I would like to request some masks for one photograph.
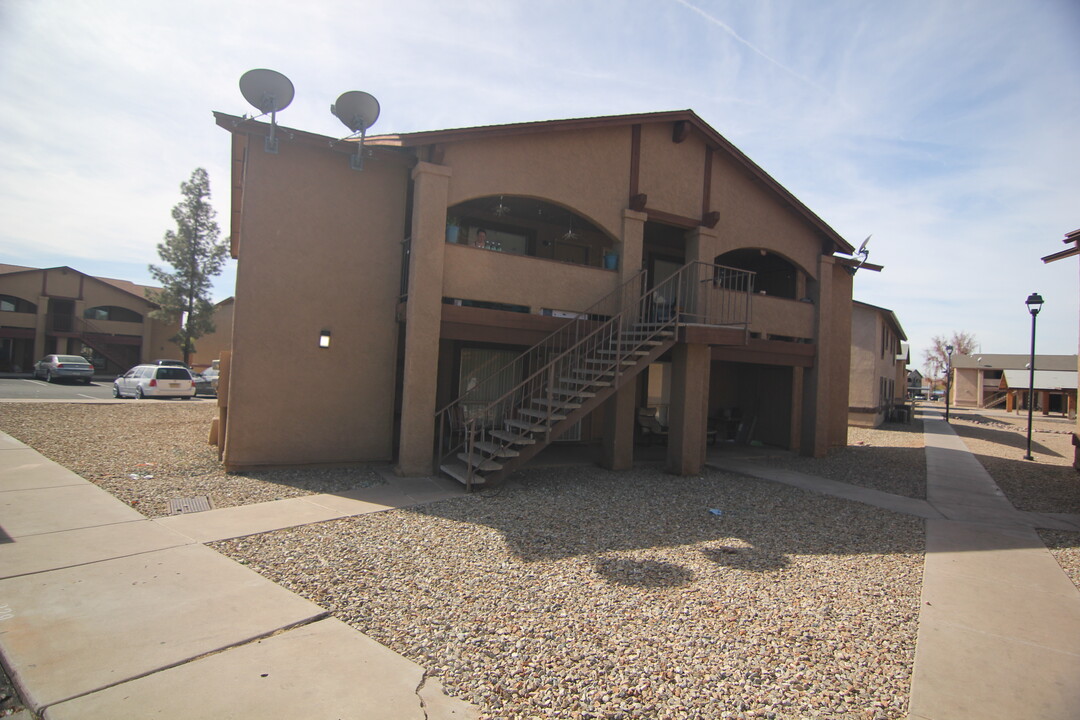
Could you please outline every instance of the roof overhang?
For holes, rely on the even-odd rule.
[[[1074,247],[1041,258],[1044,263],[1048,263],[1068,258],[1080,254],[1080,229],[1068,232],[1063,240],[1065,244],[1073,243]]]

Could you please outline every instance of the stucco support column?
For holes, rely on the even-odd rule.
[[[451,169],[444,166],[421,162],[412,171],[414,185],[408,296],[406,306],[405,323],[404,363],[401,380],[403,387],[398,463],[395,470],[399,475],[410,476],[429,475],[434,469],[434,437],[442,299],[446,213]]]
[[[646,213],[625,209],[623,213],[623,223],[621,243],[620,273],[623,283],[643,268],[644,259],[644,231],[645,223],[648,217]]]
[[[38,297],[37,312],[35,322],[35,330],[33,359],[34,363],[45,355],[45,338],[49,300],[47,296],[42,295]]]
[[[790,426],[789,449],[794,452],[800,452],[802,436],[803,402],[805,371],[803,367],[796,366],[791,369],[792,376],[791,393]]]
[[[815,327],[816,355],[813,366],[805,374],[803,401],[802,433],[801,454],[816,457],[826,456],[828,448],[829,410],[832,387],[830,370],[836,360],[835,334],[833,271],[834,262],[831,256],[821,255],[818,267],[818,282],[811,296],[815,307]],[[846,407],[848,393],[845,385],[843,395]],[[850,342],[846,351],[850,356]]]
[[[719,242],[719,231],[714,228],[700,226],[686,233],[686,247],[685,258],[687,263],[695,261],[712,264],[718,254]]]
[[[603,450],[602,462],[604,467],[614,470],[628,469],[632,466],[637,392],[637,381],[631,378],[603,404],[604,419],[602,444]],[[641,270],[643,262],[644,227],[648,214],[627,209],[623,213],[623,222],[619,273],[621,282],[625,283]],[[625,297],[629,300],[636,298],[636,292],[628,292]]]
[[[705,277],[703,268],[691,269],[691,276],[686,279],[687,285],[686,292],[687,296],[682,300],[686,303],[685,310],[691,314],[687,322],[700,323],[718,319],[719,311],[718,304],[710,308],[710,303],[719,302],[718,294],[713,292],[711,283],[698,282]],[[713,228],[698,227],[685,234],[685,263],[697,262],[711,264],[718,253],[718,231]]]
[[[690,475],[700,473],[705,464],[708,397],[709,391],[710,350],[707,345],[679,343],[672,350],[672,379],[667,458],[667,471],[679,475]]]

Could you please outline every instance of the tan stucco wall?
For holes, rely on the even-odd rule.
[[[751,179],[747,171],[724,153],[716,152],[713,156],[710,202],[711,210],[719,212],[717,228],[720,238],[720,253],[743,248],[765,248],[787,259],[812,278],[817,278],[818,259],[822,244],[816,232],[801,218],[784,205],[758,181]]]
[[[672,123],[643,124],[641,132],[641,171],[638,190],[648,195],[648,207],[688,217],[701,217],[702,197],[704,171],[705,145],[701,135],[693,131],[682,143],[672,143]]]
[[[617,287],[621,276],[616,271],[504,253],[493,252],[461,245],[447,244],[445,248],[445,259],[443,296],[448,297],[523,305],[530,307],[532,312],[539,312],[541,308],[575,310],[585,309]]]
[[[454,143],[446,147],[444,164],[453,169],[448,202],[449,206],[478,197],[504,194],[539,198],[575,210],[615,238],[620,236],[629,187],[631,130],[626,127],[612,130],[601,129],[555,132]]]
[[[762,295],[754,295],[752,300],[751,323],[750,330],[757,333],[811,339],[815,336],[815,319],[816,308],[811,304],[789,299]]]
[[[878,351],[881,330],[879,314],[870,309],[855,304],[852,315],[851,376],[849,391],[849,406],[856,408],[876,408],[880,405],[879,390],[879,365],[880,355]],[[880,418],[871,424],[875,425],[880,422]]]
[[[828,310],[832,315],[828,336],[819,340],[819,361],[828,369],[829,379],[828,442],[831,447],[847,446],[847,408],[851,361],[850,351],[852,334],[852,290],[853,278],[846,267],[833,262],[823,262],[823,270],[832,272],[832,300]]]
[[[395,160],[369,158],[362,172],[350,170],[346,154],[282,141],[279,154],[265,154],[260,141],[251,143],[246,165],[234,316],[233,349],[224,458],[227,465],[324,463],[387,460],[391,457],[397,328],[394,313],[398,295],[408,169]],[[318,348],[318,337],[323,329],[331,332],[331,348]]]
[[[955,405],[973,407],[978,406],[980,401],[980,387],[981,383],[980,372],[979,368],[953,368],[953,374],[951,398],[950,402]]]
[[[17,272],[19,273],[0,274],[0,293],[20,298],[36,305],[38,304],[41,292],[42,282],[41,272]],[[14,315],[22,315],[22,313],[4,313],[4,318]]]
[[[191,356],[190,363],[194,369],[201,370],[210,366],[212,360],[220,358],[223,351],[231,350],[233,323],[233,316],[235,305],[234,299],[216,304],[213,319],[215,327],[215,331],[200,338],[196,341],[196,352]]]

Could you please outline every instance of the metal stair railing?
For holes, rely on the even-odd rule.
[[[619,296],[622,308],[597,326],[592,311],[583,312],[584,322],[566,326],[492,374],[505,384],[505,371],[520,371],[526,378],[499,397],[480,408],[467,408],[470,390],[438,413],[439,467],[461,480],[469,490],[479,474],[501,471],[519,455],[518,448],[539,443],[548,444],[569,427],[568,418],[590,398],[614,392],[655,347],[674,341],[677,326],[690,324],[741,327],[748,333],[754,272],[705,263],[695,262],[685,265],[651,290],[643,291],[644,273],[640,273],[610,297]],[[456,457],[461,463],[452,467],[443,463]],[[547,362],[539,364],[546,354]]]
[[[509,363],[496,359],[490,360],[475,370],[467,388],[463,389],[459,397],[436,413],[440,452],[444,449],[446,440],[460,435],[464,425],[476,411],[484,408],[496,397],[502,396],[506,385],[516,385],[520,378],[530,375],[538,368],[548,363],[552,355],[574,345],[600,324],[619,312],[627,304],[627,300],[639,297],[644,291],[645,273],[642,269],[613,291],[573,317]]]

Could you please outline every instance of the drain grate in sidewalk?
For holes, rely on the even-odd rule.
[[[212,509],[208,496],[195,496],[187,498],[171,499],[168,502],[169,515],[174,515],[185,514],[206,511]]]

